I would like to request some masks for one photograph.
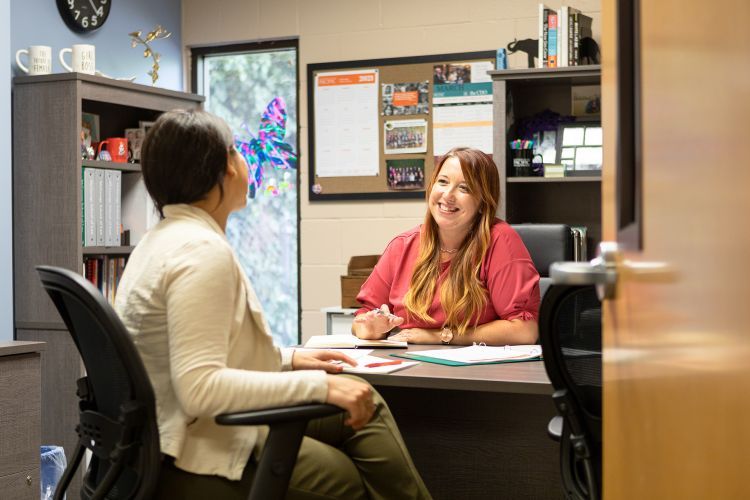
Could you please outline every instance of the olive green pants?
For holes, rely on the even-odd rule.
[[[308,426],[290,482],[287,500],[331,499],[354,500],[358,499],[385,500],[414,499],[431,499],[430,495],[413,463],[388,407],[380,395],[374,390],[374,399],[377,409],[373,418],[364,428],[356,432],[344,424],[344,414],[339,414],[311,421]],[[240,481],[231,481],[223,477],[192,474],[175,467],[173,459],[163,461],[156,499],[213,500],[243,500],[247,499],[257,467],[256,459],[251,456]]]

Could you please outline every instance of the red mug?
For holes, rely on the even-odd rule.
[[[97,157],[100,153],[105,144],[113,162],[123,163],[128,161],[128,142],[126,138],[110,138],[100,142],[98,146]]]

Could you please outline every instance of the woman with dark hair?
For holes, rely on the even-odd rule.
[[[164,455],[157,498],[204,499],[247,499],[267,432],[266,426],[218,426],[213,418],[221,413],[325,401],[345,409],[345,414],[312,421],[301,446],[287,498],[319,498],[420,499],[430,497],[411,460],[386,403],[362,380],[337,374],[342,368],[329,361],[355,362],[348,356],[330,351],[306,352],[275,347],[258,299],[224,234],[229,213],[245,207],[248,189],[248,167],[243,157],[235,150],[232,133],[226,123],[205,111],[175,111],[162,114],[146,136],[140,154],[145,185],[164,219],[144,236],[131,255],[116,294],[116,309],[130,333],[144,363],[155,392],[161,451]]]
[[[495,217],[499,196],[499,174],[490,156],[476,149],[456,148],[447,153],[436,166],[426,192],[428,208],[423,224],[396,237],[390,242],[367,281],[362,286],[356,299],[364,305],[356,314],[352,330],[358,337],[370,339],[384,338],[390,331],[400,327],[400,332],[389,338],[421,344],[446,344],[469,345],[482,342],[489,345],[533,344],[538,338],[537,318],[540,299],[539,276],[521,239],[508,224]]]

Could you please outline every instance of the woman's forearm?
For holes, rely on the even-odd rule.
[[[538,323],[534,320],[527,320],[515,319],[513,320],[497,320],[478,326],[475,330],[462,335],[454,335],[451,344],[456,345],[469,345],[482,342],[488,345],[522,345],[535,344],[538,339]]]

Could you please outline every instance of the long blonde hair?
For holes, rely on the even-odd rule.
[[[446,313],[445,327],[451,328],[459,335],[464,335],[472,322],[476,324],[487,302],[487,291],[479,278],[482,261],[490,245],[491,228],[495,221],[495,214],[499,200],[499,175],[496,166],[491,158],[479,150],[467,148],[454,148],[441,158],[435,168],[426,191],[428,205],[431,191],[446,160],[452,157],[459,161],[463,175],[472,196],[479,202],[477,218],[453,259],[448,277],[440,286],[440,298],[442,306]],[[404,305],[409,315],[426,322],[435,321],[429,314],[429,309],[432,304],[440,272],[440,252],[439,229],[428,207],[420,239],[419,251],[408,290],[404,298]]]

